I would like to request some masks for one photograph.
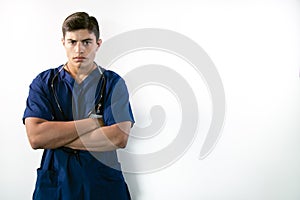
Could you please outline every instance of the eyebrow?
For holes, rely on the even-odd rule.
[[[81,40],[81,42],[93,41],[92,40],[94,39],[89,38]],[[71,39],[67,39],[67,41],[73,41],[77,42],[78,40]]]

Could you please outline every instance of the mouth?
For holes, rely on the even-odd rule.
[[[76,61],[74,62],[82,62],[87,58],[83,57],[74,57],[72,58]]]

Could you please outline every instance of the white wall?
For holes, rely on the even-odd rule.
[[[142,1],[90,1],[69,0],[65,1],[36,1],[32,0],[22,1],[7,0],[0,3],[1,75],[0,83],[1,98],[0,155],[1,159],[0,184],[0,199],[30,199],[33,189],[36,176],[35,171],[39,164],[41,151],[31,150],[27,140],[25,130],[21,120],[30,83],[37,73],[50,67],[55,67],[66,61],[64,51],[60,42],[62,22],[67,15],[75,11],[86,11],[98,18],[101,25],[102,32],[101,36],[104,41],[123,32],[141,28],[162,28],[178,32],[193,40],[204,49],[213,61],[222,79],[226,97],[226,118],[220,140],[210,155],[203,160],[199,160],[199,154],[211,117],[207,92],[202,91],[201,95],[197,94],[199,106],[199,132],[193,143],[183,157],[167,167],[152,173],[143,173],[138,175],[126,174],[132,195],[137,200],[183,199],[196,200],[200,199],[211,200],[238,199],[261,200],[269,199],[276,200],[300,200],[300,138],[299,134],[300,100],[299,80],[300,52],[300,9],[298,0],[226,1],[217,0],[205,1],[188,0]],[[120,72],[131,65],[174,63],[177,58],[164,57],[161,52],[142,52],[140,56],[137,51],[136,56],[129,55],[115,62],[115,70]],[[131,150],[136,152],[145,153],[158,150],[168,144],[167,139],[175,136],[168,137],[158,136],[161,140],[155,139],[132,145]],[[193,75],[183,74],[188,76],[189,82],[203,84],[202,80]],[[181,64],[169,66],[180,71]],[[145,118],[136,110],[138,117]],[[143,119],[137,119],[142,125]],[[139,105],[133,105],[137,110]]]

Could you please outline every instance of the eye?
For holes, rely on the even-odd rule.
[[[91,44],[91,41],[87,40],[88,41],[83,41],[83,45],[85,46],[89,46],[87,45]]]
[[[76,45],[76,41],[74,40],[69,40],[68,43],[72,45]]]

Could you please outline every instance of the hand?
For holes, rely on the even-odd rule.
[[[104,118],[97,118],[97,120],[99,124],[100,128],[101,127],[105,126],[103,119]]]
[[[101,127],[105,126],[103,119],[103,116],[101,115],[94,114],[90,114],[89,117],[90,118],[95,119],[97,122],[100,128]]]

